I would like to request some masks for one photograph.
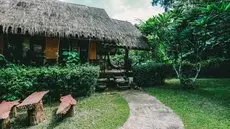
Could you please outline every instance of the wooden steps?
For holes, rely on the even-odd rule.
[[[131,81],[130,77],[132,77],[132,72],[125,73],[127,72],[121,70],[115,71],[117,70],[110,70],[112,71],[107,71],[100,74],[100,76],[98,80],[97,91],[103,91],[110,88],[112,89],[114,88],[120,90],[125,90],[130,89],[130,85]]]

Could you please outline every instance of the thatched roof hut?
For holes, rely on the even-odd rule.
[[[129,22],[125,21],[123,21],[119,20],[113,19],[112,20],[115,26],[121,35],[119,38],[119,40],[120,42],[116,45],[122,47],[127,47],[133,49],[147,49],[148,47],[148,45],[145,40],[142,34],[137,28],[138,27],[136,27]]]
[[[0,29],[1,33],[25,34],[32,35],[40,35],[58,37],[66,37],[89,38],[93,38],[108,42],[113,45],[117,45],[121,47],[136,48],[145,49],[149,46],[142,40],[142,36],[140,32],[130,23],[121,21],[112,20],[108,15],[104,9],[69,3],[62,2],[57,0],[0,0]]]

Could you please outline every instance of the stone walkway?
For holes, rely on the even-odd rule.
[[[154,97],[147,94],[143,92],[130,90],[132,91],[126,91],[121,93],[121,94],[127,101],[129,105],[130,109],[130,116],[128,120],[120,129],[184,129],[184,126],[182,122],[178,116],[168,107],[167,107]]]

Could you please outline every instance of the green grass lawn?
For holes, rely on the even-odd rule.
[[[129,114],[129,108],[127,103],[119,94],[115,93],[105,93],[103,94],[96,94],[90,97],[85,99],[79,100],[77,105],[76,108],[76,112],[75,116],[70,118],[66,118],[62,120],[57,118],[55,114],[56,111],[58,106],[58,103],[55,104],[45,105],[45,109],[46,121],[36,126],[28,127],[26,125],[26,116],[25,112],[21,112],[19,115],[19,119],[17,120],[12,124],[15,129],[23,128],[38,129],[54,129],[52,128],[59,129],[115,129],[123,125],[128,118]]]
[[[194,90],[184,90],[179,87],[179,80],[170,80],[166,81],[166,85],[161,87],[151,88],[146,89],[148,93],[156,97],[163,103],[168,106],[176,112],[180,117],[183,121],[186,129],[230,129],[230,79],[199,79],[196,84],[197,88]]]

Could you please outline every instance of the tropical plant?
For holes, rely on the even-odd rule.
[[[68,65],[73,65],[81,63],[80,62],[80,57],[79,53],[75,52],[72,52],[66,51],[62,53],[62,58],[64,59],[62,59],[65,64]]]
[[[219,4],[211,4],[205,7],[195,7],[188,10],[180,9],[176,9],[171,11],[149,19],[149,20],[139,28],[146,34],[153,51],[157,51],[157,57],[161,59],[160,61],[170,63],[172,64],[182,85],[187,87],[192,85],[195,81],[199,74],[201,70],[201,60],[210,58],[209,52],[214,49],[218,46],[226,46],[226,43],[229,42],[229,27],[228,21],[230,20],[229,9],[230,4],[223,2]],[[185,73],[183,69],[183,64],[188,63],[192,64],[195,73],[187,72]]]
[[[6,65],[7,64],[7,60],[5,58],[1,53],[0,55],[0,67],[2,67]]]
[[[152,0],[152,5],[161,5],[165,10],[165,12],[168,12],[170,7],[172,7],[173,1],[174,0]]]

